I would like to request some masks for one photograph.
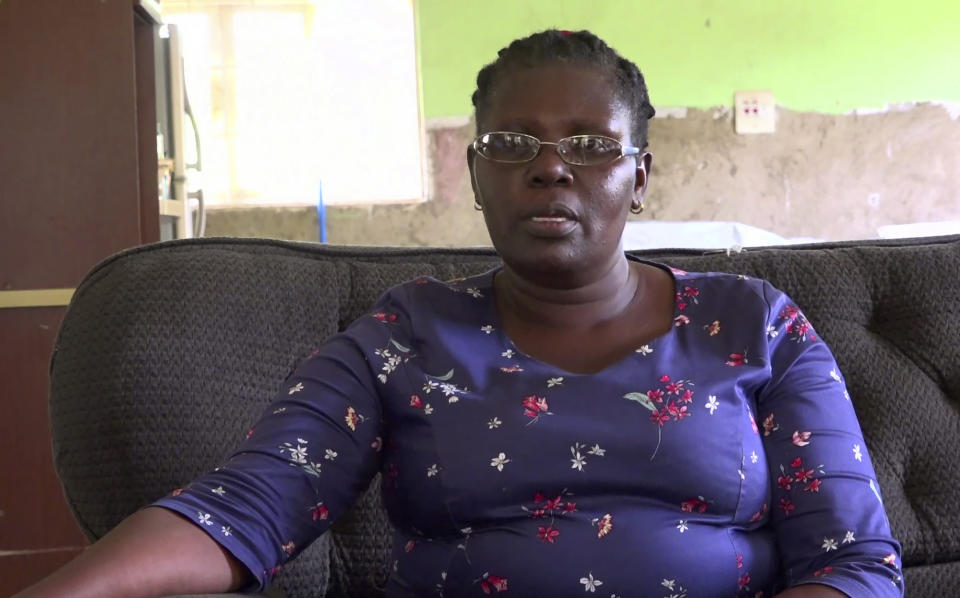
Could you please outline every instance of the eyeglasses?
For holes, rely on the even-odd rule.
[[[506,163],[520,163],[532,161],[539,153],[541,146],[547,145],[556,146],[556,151],[562,160],[568,164],[584,166],[607,164],[625,156],[640,154],[641,148],[624,145],[618,140],[600,135],[578,135],[564,138],[556,142],[545,142],[527,134],[508,132],[491,132],[478,136],[471,145],[480,156],[492,161]]]

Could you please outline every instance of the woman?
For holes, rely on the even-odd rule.
[[[450,284],[424,278],[390,290],[368,315],[331,339],[298,368],[242,446],[222,467],[133,516],[61,573],[23,596],[83,595],[149,596],[160,593],[211,592],[268,583],[279,567],[329,526],[380,470],[384,499],[397,533],[388,596],[548,595],[809,597],[902,595],[898,543],[892,538],[856,418],[831,354],[790,299],[763,281],[730,275],[688,273],[625,257],[619,241],[629,211],[640,212],[652,161],[645,149],[647,121],[653,114],[641,72],[589,32],[546,31],[514,42],[480,73],[474,100],[479,135],[466,153],[475,193],[503,267]]]

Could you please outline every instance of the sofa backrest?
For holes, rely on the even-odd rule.
[[[130,513],[217,465],[241,439],[295,365],[323,339],[358,317],[390,286],[425,274],[445,280],[484,271],[499,262],[491,250],[351,248],[262,240],[204,239],[162,243],[122,252],[98,265],[80,285],[63,323],[52,360],[50,408],[56,466],[79,524],[90,538],[98,538]],[[766,278],[793,297],[834,351],[851,392],[877,472],[894,532],[904,545],[903,563],[912,597],[960,585],[960,513],[951,502],[960,484],[960,236],[926,240],[884,241],[758,249],[732,255],[685,250],[642,251],[634,254],[690,271],[728,271]],[[281,575],[276,583],[291,598],[331,595],[379,596],[389,565],[390,528],[380,502],[377,480],[355,507]]]

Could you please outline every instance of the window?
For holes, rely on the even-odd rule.
[[[182,38],[188,96],[200,128],[204,167],[200,185],[209,204],[252,205],[316,205],[321,187],[325,204],[411,201],[424,199],[423,136],[421,127],[412,0],[372,0],[364,3],[338,0],[165,0],[162,4],[165,22],[177,25]]]

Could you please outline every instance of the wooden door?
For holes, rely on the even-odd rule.
[[[0,1],[0,415],[0,595],[6,596],[26,586],[76,555],[86,543],[73,521],[52,466],[47,404],[49,355],[71,291],[98,261],[120,250],[159,239],[157,196],[153,43],[155,23],[135,0],[5,0]]]

